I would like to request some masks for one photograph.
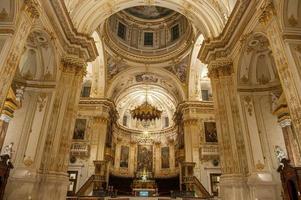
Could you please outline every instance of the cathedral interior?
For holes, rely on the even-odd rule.
[[[196,199],[211,200],[301,200],[301,0],[0,0],[0,200],[136,200],[142,199],[167,200],[171,199],[186,200]]]

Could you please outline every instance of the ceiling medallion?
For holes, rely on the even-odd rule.
[[[145,122],[154,120],[162,118],[161,117],[162,111],[161,111],[154,106],[148,103],[147,100],[144,103],[132,110],[131,111],[131,115],[133,119],[136,119],[142,122],[144,121]]]

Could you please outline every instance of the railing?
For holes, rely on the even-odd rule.
[[[214,197],[210,195],[210,194],[199,180],[194,176],[193,178],[193,182],[195,187],[194,188],[197,196],[201,199],[214,199]]]
[[[90,145],[88,143],[84,142],[73,142],[71,145],[71,147],[70,151],[71,155],[78,156],[89,157],[90,151]]]
[[[95,177],[93,174],[82,186],[78,191],[76,194],[76,196],[84,196],[86,192],[89,188],[90,187],[91,187],[93,182],[95,178]],[[69,197],[72,198],[76,198],[76,199],[80,197]],[[74,199],[69,199],[72,200]]]

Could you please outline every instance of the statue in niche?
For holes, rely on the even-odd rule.
[[[214,142],[214,143],[218,142],[217,135],[216,127],[216,123],[214,122],[204,122],[205,130],[205,141],[208,142]]]

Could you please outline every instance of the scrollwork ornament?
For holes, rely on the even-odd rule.
[[[39,5],[37,1],[35,0],[24,0],[25,10],[25,11],[29,13],[30,17],[34,18],[35,19],[39,18],[40,14],[38,8]]]
[[[220,59],[210,62],[209,66],[208,67],[209,72],[208,75],[211,78],[218,78],[222,76],[230,76],[233,72],[233,63],[231,59],[225,58],[224,59]]]
[[[76,73],[74,74],[79,75],[84,76],[86,72],[86,62],[82,59],[76,56],[72,55],[69,55],[62,57],[61,62],[62,63],[61,68],[62,71],[68,73]]]
[[[262,13],[259,18],[259,22],[265,25],[267,25],[275,14],[276,14],[276,11],[272,0],[265,0],[265,1],[262,7],[261,8]]]

